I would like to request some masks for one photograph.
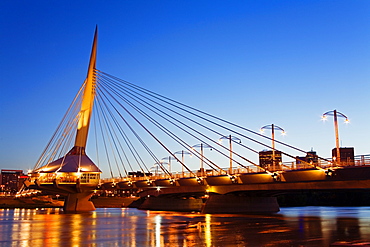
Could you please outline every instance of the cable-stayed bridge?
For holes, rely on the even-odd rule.
[[[272,135],[264,134],[252,130],[141,87],[96,69],[97,35],[96,31],[87,75],[86,79],[30,175],[29,179],[26,183],[26,187],[67,195],[64,210],[71,211],[83,211],[94,210],[94,205],[88,200],[95,189],[133,189],[140,190],[141,196],[146,199],[143,208],[166,210],[203,210],[203,212],[275,212],[279,209],[274,195],[292,190],[370,189],[370,158],[362,155],[356,159],[337,155],[338,159],[325,159],[310,151],[306,151],[275,139],[274,130],[283,130],[274,124],[263,126],[272,131]],[[100,178],[102,169],[104,179]]]

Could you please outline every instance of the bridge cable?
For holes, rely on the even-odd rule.
[[[154,159],[156,159],[159,163],[159,161],[155,156],[153,157],[154,153],[150,151],[150,149],[148,147],[142,140],[139,136],[134,130],[131,126],[123,117],[116,107],[108,100],[117,113],[129,128],[134,135],[135,135],[138,140]],[[166,170],[163,166],[162,168],[163,169],[171,178],[171,176],[168,171],[166,172]],[[149,170],[145,165],[143,161],[141,160],[147,169],[149,173]],[[143,171],[145,176],[146,176],[144,171]],[[139,155],[138,157],[141,159]],[[107,96],[104,97],[107,98]],[[123,107],[122,104],[121,107]],[[136,150],[135,152],[137,152]]]
[[[223,146],[200,132],[194,129],[173,117],[166,113],[149,103],[141,99],[139,100],[141,101],[164,114],[169,117],[190,129],[199,134],[230,152],[228,148]],[[182,114],[178,113],[167,107],[144,96],[140,94],[139,95],[147,99],[176,114],[200,126],[210,131],[219,135],[219,136],[223,136],[223,134],[214,130],[187,117]],[[128,95],[128,91],[121,88],[121,92],[123,90],[127,93],[126,95],[137,102],[141,104],[148,109],[155,113],[159,116],[163,118],[165,118],[163,116],[155,112],[150,108],[146,106],[145,106],[136,99],[139,99]],[[234,151],[230,151],[234,154],[248,162],[256,166],[258,166],[258,165],[242,156]],[[236,143],[239,145],[256,153],[258,153],[258,151],[252,149],[240,143]],[[171,123],[177,127],[182,129],[184,131],[182,128],[172,122]],[[244,167],[245,167],[237,161],[235,161],[235,162]],[[139,93],[135,92],[133,92],[137,94]],[[266,145],[266,147],[270,147],[268,146]]]
[[[120,169],[118,165],[116,154],[114,151],[113,146],[115,146],[116,150],[117,149],[116,144],[114,138],[112,138],[112,131],[111,133],[112,128],[108,128],[110,127],[107,125],[111,123],[107,121],[107,118],[105,113],[106,112],[101,109],[101,105],[99,101],[97,101],[101,110],[102,114],[104,120],[107,124],[104,125],[107,133],[109,132],[111,138],[108,139],[115,162],[120,178],[122,179],[122,175]],[[115,145],[112,145],[112,140],[113,142],[113,144]]]
[[[54,160],[53,156],[54,157],[56,153],[56,151],[60,145],[56,144],[60,141],[61,135],[63,136],[63,133],[70,133],[70,131],[66,131],[68,124],[70,121],[71,116],[77,107],[81,102],[81,94],[84,88],[85,84],[83,84],[80,88],[66,112],[58,126],[56,130],[47,144],[44,150],[40,156],[33,169],[34,170],[38,168],[39,167],[43,166],[43,164],[47,165],[52,161]]]
[[[216,142],[210,138],[196,130],[187,125],[171,116],[161,110],[150,104],[140,99],[140,100],[146,104],[147,104],[169,117],[185,126],[195,132],[199,134],[216,144],[224,148],[229,151],[231,151],[229,149]],[[152,109],[140,102],[138,100],[123,92],[122,92],[132,99],[138,103],[142,105],[149,110],[153,112],[159,116],[163,118],[169,122],[195,138],[201,141],[203,141],[192,134],[182,128],[167,118],[166,118],[162,115],[156,112]],[[215,150],[226,157],[229,157],[219,150],[213,147]],[[248,168],[246,167],[237,161],[234,160],[236,163],[243,167]],[[212,162],[215,166],[222,170],[221,168],[216,165]],[[235,154],[240,157],[241,157],[240,155],[234,152],[233,153]],[[217,132],[220,136],[222,136],[222,134]],[[184,117],[184,116],[180,114],[180,115]],[[210,167],[214,169],[212,166]],[[154,121],[156,120],[151,119]],[[244,157],[241,158],[243,158],[246,160]],[[250,163],[254,164],[253,162]],[[206,127],[206,128],[210,129],[207,127]],[[146,113],[141,113],[144,114]]]
[[[268,137],[251,130],[245,128],[241,126],[234,124],[230,122],[214,116],[210,114],[204,112],[170,99],[166,97],[147,90],[128,82],[100,71],[102,73],[116,79],[117,80],[126,84],[133,87],[139,91],[141,91],[153,97],[184,111],[185,111],[204,120],[216,125],[222,128],[224,128],[232,132],[240,135],[244,137],[261,145],[271,148],[271,146],[269,146],[263,143],[257,141],[253,139],[235,131],[225,127],[213,121],[211,121],[199,115],[184,109],[169,102],[152,95],[153,94],[160,96],[178,104],[182,105],[196,111],[221,121],[225,122],[234,126],[250,132],[262,137],[272,140],[272,139]],[[307,153],[307,152],[294,147],[285,143],[276,140],[276,142],[289,147],[297,150],[301,152]],[[295,159],[297,158],[284,152],[281,152],[291,158]],[[318,156],[318,158],[325,160],[327,160],[323,158]],[[308,165],[312,165],[302,160],[301,161],[308,164]]]
[[[115,79],[116,80],[125,83],[125,84],[135,88],[138,90],[150,95],[153,97],[160,99],[157,97],[152,95],[156,95],[162,98],[164,98],[170,101],[183,106],[190,109],[223,122],[239,128],[259,136],[267,139],[272,140],[273,139],[267,136],[266,136],[254,131],[241,126],[233,123],[229,121],[225,120],[213,115],[197,109],[184,104],[180,102],[176,101],[164,96],[136,85],[127,81],[123,80],[119,78],[98,70],[97,72],[101,74],[103,74]],[[308,152],[305,151],[300,149],[293,146],[277,140],[274,140],[275,142],[283,145],[296,150],[307,154]],[[197,116],[207,121],[210,121],[198,115]],[[320,158],[324,160],[328,160],[327,159],[317,156]],[[196,114],[189,112],[190,114],[195,115],[197,115]],[[176,107],[178,106],[174,105],[172,106]],[[169,103],[167,103],[171,105],[173,104]]]
[[[126,143],[126,145],[128,145],[127,141],[125,139],[118,123],[117,124],[117,120],[113,115],[113,114],[110,110],[105,102],[101,96],[99,98],[101,99],[104,104],[105,108],[108,112],[115,125],[117,129],[120,133],[122,137]],[[133,170],[131,165],[126,154],[118,137],[117,138],[117,134],[114,130],[113,132],[116,138],[115,139],[113,138],[112,137],[113,141],[115,142],[114,140],[117,139],[118,143],[120,147],[120,151],[121,149],[123,153],[127,162],[128,162],[129,167]],[[116,149],[122,164],[126,174],[128,177],[128,173],[124,165],[124,163],[120,154],[120,152],[118,152],[118,148],[116,143],[115,143],[115,147]],[[110,125],[113,130],[113,127],[111,123],[110,124]],[[140,164],[139,165],[140,167]]]
[[[155,125],[172,138],[182,146],[189,150],[190,152],[191,148],[189,144],[184,143],[188,146],[187,147],[180,143],[179,140],[182,141],[182,140],[175,135],[170,131],[162,125],[160,124],[145,113],[134,105],[125,99],[120,96],[122,95],[118,95],[119,97],[132,107],[142,115],[145,117]],[[189,172],[193,172],[184,164],[179,160],[176,161],[180,162]],[[171,152],[170,154],[176,159],[176,158]],[[210,167],[214,168],[210,165]],[[177,138],[177,140],[174,139]],[[194,151],[193,149],[192,152]],[[197,157],[199,158],[198,155]],[[155,122],[157,123],[154,123]]]

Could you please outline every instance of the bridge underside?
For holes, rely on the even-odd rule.
[[[140,193],[141,198],[150,195],[150,196],[167,195],[193,195],[210,194],[233,194],[241,192],[257,195],[274,196],[280,194],[294,191],[315,190],[319,191],[322,190],[338,190],[361,189],[370,189],[370,179],[365,180],[355,180],[319,181],[291,182],[277,182],[271,183],[249,184],[212,185],[183,186],[157,187],[147,188]]]
[[[140,196],[144,203],[138,208],[157,210],[190,211],[199,211],[205,213],[262,213],[275,212],[279,211],[279,207],[277,197],[285,196],[299,204],[300,197],[304,194],[317,193],[323,195],[326,193],[332,196],[345,192],[350,194],[362,196],[365,201],[369,201],[365,195],[370,192],[370,177],[368,173],[370,171],[370,167],[355,169],[344,169],[338,172],[333,176],[324,176],[324,180],[305,180],[302,176],[295,174],[294,179],[290,177],[290,181],[285,180],[273,180],[269,181],[257,179],[252,183],[223,183],[223,177],[217,186],[216,178],[212,178],[213,183],[203,184],[198,184],[190,183],[180,186],[177,184],[166,185],[161,181],[162,186],[148,186],[141,188]],[[346,174],[344,170],[350,171]],[[332,203],[335,203],[334,198]]]
[[[345,187],[340,181],[333,181],[327,184],[321,182],[317,182],[264,185],[253,185],[209,186],[188,186],[187,188],[177,187],[145,190],[140,193],[142,200],[139,209],[143,209],[167,211],[193,211],[207,213],[274,213],[279,211],[279,205],[284,206],[288,205],[301,206],[308,202],[313,202],[319,205],[337,206],[363,205],[370,202],[370,180],[356,180],[347,182]]]

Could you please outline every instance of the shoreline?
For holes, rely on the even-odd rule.
[[[55,200],[46,196],[42,196],[26,198],[17,198],[13,196],[8,197],[0,197],[0,209],[9,209],[22,208],[26,209],[45,208],[63,208],[64,200]],[[131,204],[139,198],[113,197],[100,197],[91,199],[94,204],[96,208],[115,208],[130,207]]]

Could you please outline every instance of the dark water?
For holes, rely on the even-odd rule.
[[[132,247],[139,246],[263,246],[342,246],[346,243],[359,244],[370,243],[370,207],[298,207],[294,208],[282,208],[280,213],[272,215],[223,215],[144,211],[135,209],[122,208],[98,209],[94,212],[75,214],[64,214],[60,209],[0,209],[0,246],[128,246]]]

